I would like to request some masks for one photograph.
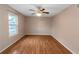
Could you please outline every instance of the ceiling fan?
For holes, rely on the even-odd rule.
[[[36,15],[38,16],[39,14],[39,16],[43,14],[49,14],[48,10],[47,12],[46,9],[39,6],[35,9],[30,9],[28,10],[33,12],[32,15],[38,14]]]

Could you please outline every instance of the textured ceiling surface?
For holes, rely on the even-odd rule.
[[[33,10],[37,9],[38,5],[39,6],[46,9],[45,11],[47,11],[51,13],[49,14],[45,14],[41,16],[46,17],[50,17],[55,15],[59,13],[71,5],[65,4],[9,4],[9,6],[21,13],[26,16],[35,16],[37,15],[33,15],[31,14],[35,12],[31,11],[28,10],[30,9],[35,9]]]

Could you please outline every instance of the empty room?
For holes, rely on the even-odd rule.
[[[79,45],[78,47],[79,43],[79,5],[77,4],[0,4],[0,53],[3,54],[78,54],[79,52]]]

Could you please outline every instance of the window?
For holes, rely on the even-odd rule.
[[[13,36],[17,34],[18,34],[18,18],[16,14],[11,13],[10,12],[8,16],[9,26],[9,36]]]

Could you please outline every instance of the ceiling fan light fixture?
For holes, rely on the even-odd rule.
[[[36,13],[37,16],[42,16],[42,14],[40,13]]]

